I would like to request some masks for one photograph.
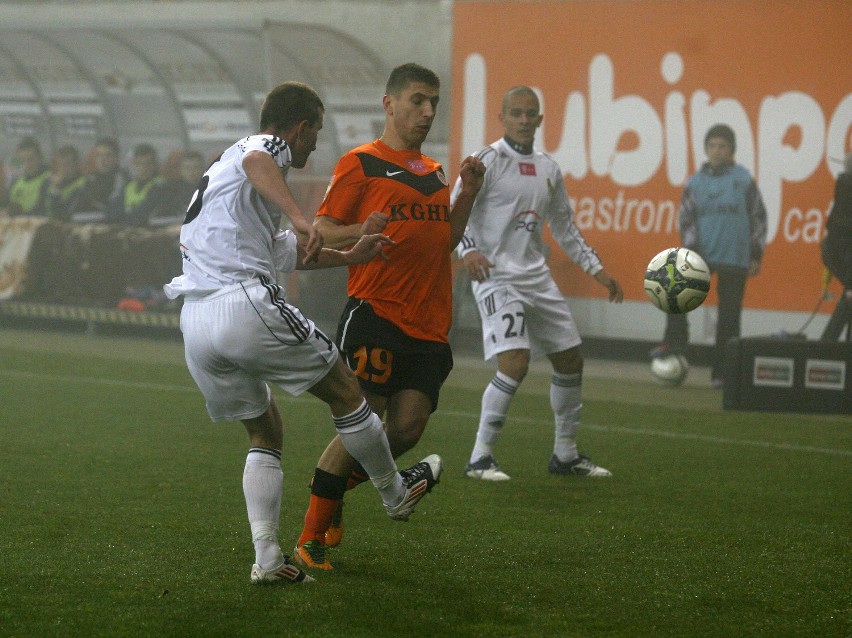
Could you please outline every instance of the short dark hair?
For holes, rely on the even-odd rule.
[[[272,89],[266,97],[260,110],[260,128],[263,132],[268,129],[287,130],[303,121],[308,121],[311,126],[317,125],[325,106],[314,89],[306,84],[298,82],[286,82]]]
[[[32,136],[28,136],[21,139],[17,145],[16,150],[34,150],[40,157],[42,154],[42,150],[40,145],[36,139]]]
[[[142,156],[152,156],[157,157],[157,152],[154,146],[148,143],[140,143],[134,147],[133,156],[135,158]]]
[[[71,145],[64,145],[55,150],[54,157],[64,157],[71,158],[75,161],[80,162],[80,154],[78,150],[75,146]]]
[[[120,154],[120,149],[119,144],[116,138],[111,136],[105,136],[98,139],[95,144],[95,147],[104,146],[108,147],[117,154]]]
[[[440,88],[440,80],[434,72],[427,68],[415,63],[406,63],[393,69],[387,81],[385,89],[385,95],[399,96],[406,87],[410,84],[416,82],[422,83],[435,88]]]
[[[709,129],[705,136],[704,142],[705,150],[710,139],[715,138],[720,138],[725,140],[732,146],[732,152],[736,152],[736,147],[735,134],[733,130],[730,126],[723,124],[716,124]]]
[[[183,160],[190,159],[199,161],[203,163],[205,161],[203,155],[200,151],[194,150],[187,150],[180,159]]]

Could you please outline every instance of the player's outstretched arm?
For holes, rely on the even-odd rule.
[[[301,242],[297,245],[299,256],[297,270],[304,270],[326,268],[366,263],[377,257],[389,259],[384,248],[397,245],[394,241],[382,234],[371,234],[362,236],[351,249],[343,251],[327,248],[322,248],[316,261],[306,262],[302,258],[304,252]]]
[[[363,236],[383,232],[390,218],[387,214],[373,211],[363,223],[347,225],[332,217],[324,215],[317,217],[314,222],[314,226],[321,231],[324,240],[324,246],[337,249],[353,245]]]
[[[280,208],[289,219],[295,232],[306,239],[304,260],[315,260],[323,246],[323,237],[320,231],[309,222],[297,204],[279,168],[271,156],[261,151],[249,151],[243,159],[243,167],[250,182],[262,197]]]
[[[451,236],[450,251],[454,250],[462,238],[476,197],[483,183],[485,172],[485,166],[479,159],[473,156],[469,156],[462,161],[459,174],[462,185],[450,212]]]

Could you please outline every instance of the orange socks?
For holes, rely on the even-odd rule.
[[[334,513],[340,500],[334,500],[321,497],[311,494],[308,509],[305,515],[304,523],[304,527],[297,543],[301,547],[306,541],[315,540],[324,543],[325,532],[330,525]]]
[[[348,481],[347,477],[341,477],[316,468],[311,484],[311,492],[308,508],[305,515],[304,527],[298,541],[299,546],[310,540],[324,541],[325,532],[330,525],[334,513],[346,490]]]

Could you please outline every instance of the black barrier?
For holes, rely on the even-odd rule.
[[[723,405],[724,409],[789,412],[830,413],[852,414],[852,382],[849,377],[852,366],[852,342],[813,341],[767,337],[731,339],[726,345]]]
[[[97,308],[38,303],[12,302],[0,302],[0,316],[82,322],[93,326],[95,324],[150,327],[154,328],[179,329],[180,323],[180,314],[176,312],[138,312],[107,308]]]

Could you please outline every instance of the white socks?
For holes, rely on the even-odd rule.
[[[384,504],[397,505],[404,499],[405,486],[394,462],[380,418],[370,409],[365,399],[357,410],[350,414],[334,418],[335,426],[344,446],[349,453],[362,467],[380,493]]]
[[[551,377],[550,400],[555,422],[554,445],[554,453],[561,462],[570,461],[578,457],[576,438],[582,405],[581,400],[582,373],[562,374],[554,372]],[[498,371],[483,393],[480,420],[475,443],[469,462],[473,463],[493,453],[493,447],[499,439],[513,396],[521,383]]]
[[[280,465],[281,451],[267,448],[251,448],[247,456],[243,479],[243,487],[256,555],[256,562],[262,569],[271,569],[280,565],[284,559],[278,540],[280,510],[283,480],[283,473]]]
[[[550,393],[551,407],[554,413],[555,421],[554,453],[560,461],[565,462],[570,461],[578,457],[576,438],[579,422],[579,418],[582,405],[581,398],[582,372],[570,374],[561,374],[553,372],[551,380]]]
[[[470,457],[471,464],[493,453],[493,448],[499,437],[507,416],[509,407],[514,395],[521,383],[498,371],[484,391],[481,403],[481,414],[475,444]]]

